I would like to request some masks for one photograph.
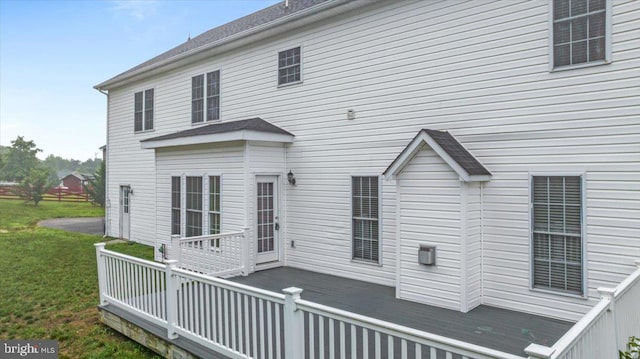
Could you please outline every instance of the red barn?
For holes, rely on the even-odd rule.
[[[62,186],[67,188],[70,192],[84,193],[84,187],[87,183],[87,175],[81,174],[75,171],[62,178]]]

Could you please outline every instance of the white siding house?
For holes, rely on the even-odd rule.
[[[564,60],[562,1],[289,0],[289,9],[282,3],[192,39],[179,47],[96,86],[108,92],[107,161],[108,184],[107,234],[154,246],[159,260],[162,246],[171,246],[172,228],[172,177],[180,178],[179,234],[185,237],[194,217],[205,234],[212,233],[210,212],[220,213],[221,232],[246,230],[250,246],[251,271],[284,265],[396,287],[396,297],[466,312],[481,304],[576,321],[599,300],[598,287],[614,286],[634,270],[634,262],[640,255],[640,2],[621,0],[592,1],[589,53],[580,53],[581,39],[568,40],[572,55]],[[191,202],[187,177],[202,178],[200,215],[187,215]],[[415,142],[422,129],[447,136],[459,158],[428,137]],[[436,246],[436,265],[418,264],[419,246]],[[209,178],[220,177],[220,206],[212,211]],[[474,175],[463,160],[471,158],[488,173]],[[193,123],[198,105],[203,107],[203,121]],[[199,76],[203,75],[203,96],[197,95]],[[289,184],[287,174],[295,176],[295,185]]]

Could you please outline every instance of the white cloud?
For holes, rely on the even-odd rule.
[[[141,21],[150,16],[155,14],[156,10],[157,2],[156,0],[116,0],[112,1],[113,6],[112,10],[117,13],[123,14],[134,18]]]

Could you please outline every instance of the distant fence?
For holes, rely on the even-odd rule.
[[[69,189],[62,187],[54,187],[49,189],[44,196],[43,201],[73,202],[89,202],[91,198],[89,197],[88,193],[82,192],[70,191]],[[17,189],[16,186],[6,185],[0,185],[0,199],[20,199],[20,197],[16,194],[15,190]]]

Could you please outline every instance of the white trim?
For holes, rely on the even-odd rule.
[[[467,236],[467,222],[468,186],[468,182],[459,181],[460,199],[460,275],[460,311],[464,313],[468,312],[469,308],[467,288],[468,284],[468,268],[467,264],[468,258],[468,246],[469,244]]]
[[[408,144],[399,157],[394,160],[394,161],[385,172],[386,173],[385,178],[390,179],[395,178],[411,161],[416,154],[422,149],[424,144],[426,144],[452,168],[463,182],[488,181],[493,177],[490,175],[471,175],[464,169],[425,131],[421,130],[419,134]]]
[[[395,255],[396,253],[395,274],[395,294],[396,298],[401,298],[401,258],[400,260],[401,252],[401,215],[400,211],[401,207],[402,199],[401,193],[400,178],[396,178],[396,194],[395,198],[396,202],[395,208],[396,242]]]
[[[190,136],[161,140],[154,140],[141,142],[141,149],[152,149],[166,147],[213,143],[236,141],[257,141],[270,142],[293,143],[294,135],[270,133],[252,130],[239,130],[229,132],[214,134]]]

